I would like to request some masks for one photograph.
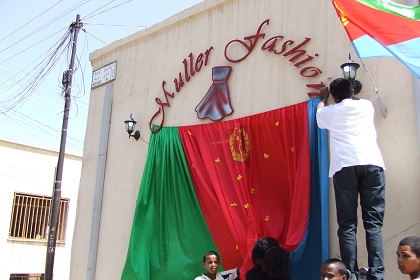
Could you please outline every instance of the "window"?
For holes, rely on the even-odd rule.
[[[36,240],[43,240],[47,239],[51,204],[52,198],[47,196],[34,195],[21,193],[15,193],[13,203],[11,214],[11,219],[9,233],[9,238]],[[57,238],[57,242],[64,242],[65,238],[67,223],[69,204],[69,199],[61,199],[60,211],[59,216]],[[31,278],[21,278],[24,279],[33,279]]]
[[[15,274],[11,274],[10,276],[10,280],[43,280],[44,278],[44,274],[35,274],[21,273],[17,273]]]

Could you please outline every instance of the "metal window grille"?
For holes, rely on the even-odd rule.
[[[44,280],[44,274],[40,274],[22,273],[14,273],[16,274],[11,274],[9,279],[12,280]]]
[[[52,198],[47,196],[36,195],[20,193],[15,193],[13,202],[9,232],[9,238],[39,240],[48,239],[48,229],[50,214],[51,214]],[[69,199],[61,199],[58,225],[57,242],[65,242],[67,224],[69,205]]]

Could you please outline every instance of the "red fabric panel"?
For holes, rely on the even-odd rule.
[[[309,155],[309,134],[307,110],[307,101],[295,105],[239,119],[211,124],[179,127],[179,131],[189,166],[193,184],[205,218],[216,245],[222,257],[224,268],[231,268],[240,266],[244,269],[251,267],[250,256],[254,242],[260,236],[270,236],[275,238],[289,251],[293,251],[299,244],[305,233],[309,212],[310,172]]]

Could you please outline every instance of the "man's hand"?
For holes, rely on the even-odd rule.
[[[321,89],[320,94],[321,99],[328,100],[329,95],[329,91],[328,87],[323,87],[325,88]]]
[[[320,101],[317,106],[317,110],[318,110],[324,107],[327,103],[327,102],[329,95],[329,91],[328,87],[323,87],[325,88],[321,89],[320,93],[320,97],[321,97]]]

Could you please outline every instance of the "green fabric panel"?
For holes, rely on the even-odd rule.
[[[140,280],[183,279],[190,280],[199,275],[203,272],[202,263],[202,255],[209,250],[217,250],[204,219],[197,199],[195,194],[177,127],[161,128],[159,133],[153,133],[150,140],[149,148],[138,197],[135,213],[133,220],[131,236],[125,265],[121,279],[128,280]]]
[[[375,9],[384,11],[395,15],[404,17],[408,19],[416,20],[420,20],[420,6],[413,7],[409,6],[403,5],[389,1],[377,0],[356,0],[359,2],[365,5]]]

